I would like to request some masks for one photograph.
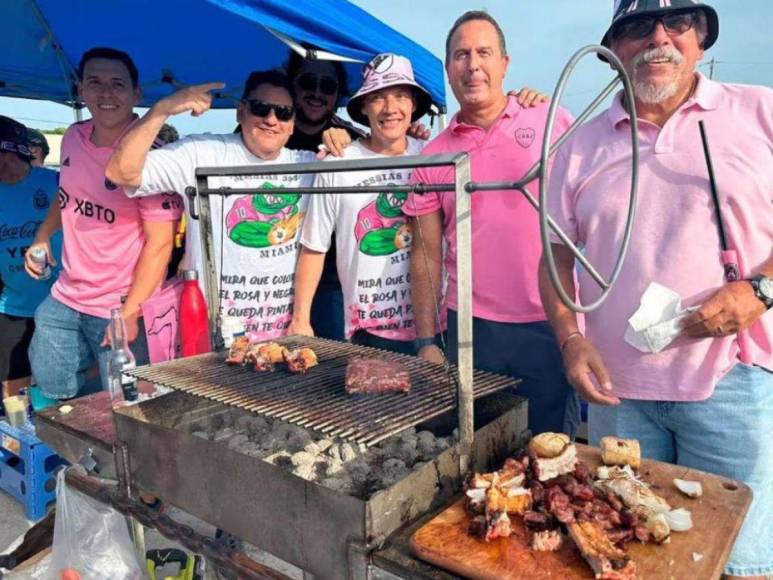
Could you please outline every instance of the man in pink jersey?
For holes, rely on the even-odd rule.
[[[773,318],[768,311],[773,305],[773,203],[773,89],[717,83],[696,72],[696,65],[718,37],[718,16],[712,7],[694,0],[619,0],[603,41],[621,60],[633,82],[640,143],[638,206],[629,251],[616,286],[601,307],[585,316],[585,334],[579,330],[575,315],[559,301],[542,268],[543,301],[561,345],[569,380],[589,403],[589,435],[595,445],[605,434],[639,439],[644,456],[718,474],[748,483],[755,495],[724,572],[730,576],[762,578],[773,573],[773,390]],[[549,212],[601,273],[610,273],[625,226],[631,177],[630,116],[619,93],[608,109],[579,130],[557,153],[550,179]],[[693,312],[679,315],[683,330],[671,343],[640,341],[636,314],[646,291],[650,297],[653,283]],[[574,256],[557,240],[551,245],[565,289],[574,296]],[[601,291],[582,268],[577,279],[582,303],[595,302]],[[703,121],[712,156],[717,196],[715,202],[704,157],[699,121]],[[673,306],[661,319],[674,321]]]
[[[78,68],[78,92],[93,118],[69,127],[62,141],[59,199],[39,229],[30,250],[40,246],[50,255],[49,238],[61,227],[64,237],[61,274],[50,295],[35,312],[36,330],[29,350],[33,375],[46,396],[62,399],[82,394],[86,371],[95,361],[99,362],[103,388],[107,381],[106,370],[107,350],[105,335],[111,309],[121,307],[131,347],[139,365],[147,362],[147,347],[139,306],[154,293],[164,278],[172,249],[176,223],[181,214],[182,203],[178,195],[160,195],[139,199],[126,198],[121,189],[105,178],[105,166],[120,138],[136,119],[132,108],[139,102],[138,71],[128,54],[111,48],[94,48],[84,53]],[[30,260],[28,251],[26,266],[31,275],[38,276],[41,268]]]
[[[472,198],[473,343],[475,367],[524,379],[515,393],[529,398],[529,426],[535,433],[550,431],[573,433],[579,421],[579,403],[565,377],[558,348],[539,299],[537,270],[541,249],[537,214],[518,191],[476,192]],[[542,135],[548,109],[544,103],[528,109],[503,91],[503,79],[509,63],[504,36],[494,17],[483,11],[470,11],[458,18],[447,35],[445,64],[449,82],[461,108],[445,130],[423,150],[424,155],[464,150],[470,154],[473,182],[516,181],[539,159]],[[413,217],[414,242],[411,257],[411,285],[417,336],[416,349],[420,357],[440,363],[443,355],[433,338],[438,330],[435,304],[440,299],[443,265],[449,276],[445,301],[448,308],[449,356],[456,356],[456,264],[455,205],[453,193],[432,193],[425,195],[410,195],[402,211]],[[454,179],[452,168],[418,168],[411,179],[418,183],[452,183]],[[557,119],[555,138],[564,132],[572,120],[562,109]],[[536,193],[536,181],[528,186]]]

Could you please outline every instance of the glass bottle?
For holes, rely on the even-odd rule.
[[[136,367],[136,360],[129,347],[126,330],[121,308],[111,309],[111,316],[109,330],[111,346],[108,364],[109,387],[111,399],[114,405],[122,400],[128,402],[138,400],[137,379],[124,374],[124,371]]]

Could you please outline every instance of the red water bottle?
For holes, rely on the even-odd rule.
[[[198,282],[198,272],[194,270],[184,270],[184,285],[180,301],[180,316],[179,321],[180,329],[181,351],[182,357],[186,357],[211,352],[207,305]]]

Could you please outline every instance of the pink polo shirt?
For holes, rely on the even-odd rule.
[[[657,354],[642,353],[623,340],[628,320],[637,309],[643,292],[654,281],[681,294],[684,306],[700,305],[724,284],[719,235],[697,121],[705,121],[720,200],[721,211],[729,247],[737,250],[741,277],[751,278],[770,257],[773,244],[773,92],[770,88],[717,83],[699,75],[695,94],[660,128],[651,123],[639,121],[640,165],[637,211],[629,251],[616,286],[600,308],[585,316],[587,337],[600,349],[617,395],[629,399],[691,401],[708,399],[718,380],[740,361],[773,369],[773,313],[767,313],[747,331],[736,336],[697,339],[678,337],[669,347]],[[630,186],[630,120],[617,95],[610,108],[583,127],[558,152],[552,169],[549,202],[550,213],[572,240],[584,243],[587,257],[603,275],[609,276],[623,236]],[[579,278],[581,301],[586,304],[596,299],[601,291],[581,267]]]
[[[145,242],[143,226],[144,221],[176,221],[181,216],[182,200],[175,194],[133,198],[127,197],[122,189],[109,182],[104,175],[105,167],[115,148],[115,144],[109,147],[97,147],[89,140],[93,130],[93,121],[89,120],[71,126],[62,139],[59,197],[64,237],[62,256],[63,268],[58,280],[52,288],[53,297],[79,312],[103,318],[109,318],[111,308],[120,307],[120,297],[127,294],[134,279],[134,271]]]
[[[537,270],[541,252],[538,214],[519,191],[487,191],[474,193],[472,199],[472,239],[473,313],[475,317],[499,322],[520,323],[546,320],[538,291]],[[448,127],[423,149],[422,155],[467,151],[470,155],[472,179],[477,182],[516,181],[539,159],[548,106],[544,104],[533,108],[522,108],[514,97],[510,97],[503,113],[489,130],[460,122],[458,113]],[[425,215],[441,209],[447,249],[444,262],[448,277],[446,305],[456,311],[456,267],[457,253],[454,217],[455,195],[452,191],[419,195],[411,194],[403,206],[403,212],[410,216]],[[412,177],[413,183],[453,183],[453,168],[416,168]],[[572,118],[565,110],[559,110],[554,128],[554,140],[571,125]],[[536,180],[529,183],[527,188],[534,196],[538,197],[538,184]]]

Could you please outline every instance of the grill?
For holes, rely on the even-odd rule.
[[[249,368],[229,366],[224,363],[224,353],[212,353],[134,369],[126,373],[137,378],[272,418],[282,420],[326,435],[366,446],[372,446],[403,430],[443,414],[456,406],[456,386],[453,379],[457,369],[429,363],[418,358],[325,339],[295,336],[276,340],[288,348],[311,347],[317,355],[320,364],[302,375],[290,374],[283,367],[272,373],[258,373]],[[355,356],[374,357],[399,362],[410,372],[412,385],[410,392],[379,395],[347,395],[343,387],[347,362]],[[474,395],[476,399],[517,385],[516,379],[475,370],[473,376]]]

